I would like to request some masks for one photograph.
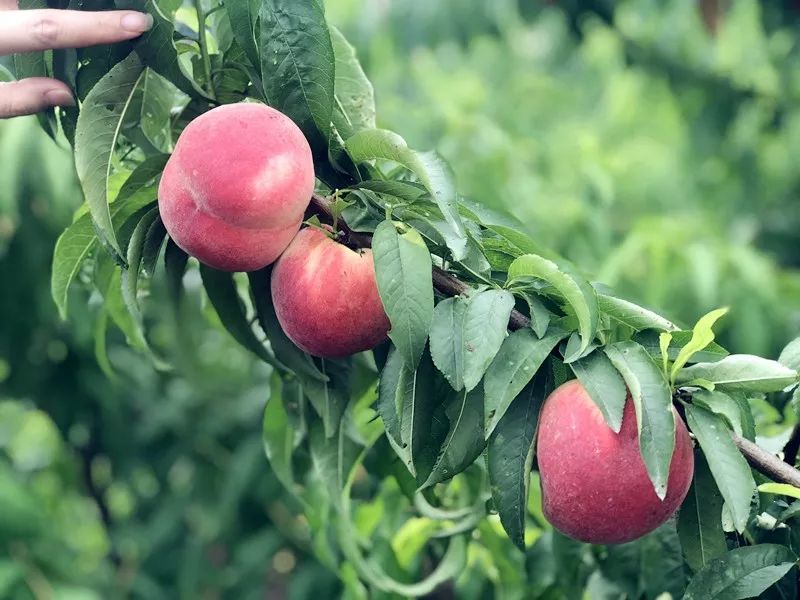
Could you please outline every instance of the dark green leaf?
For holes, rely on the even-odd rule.
[[[485,405],[485,434],[487,439],[503,417],[512,402],[529,383],[563,335],[557,334],[538,339],[531,329],[521,329],[511,334],[504,340],[500,349],[486,372],[484,379]]]
[[[677,526],[682,548],[688,565],[695,571],[701,569],[712,559],[723,554],[728,550],[722,525],[722,512],[723,500],[719,493],[703,453],[696,449],[695,458],[694,478],[688,494],[679,511]]]
[[[146,234],[142,251],[142,270],[147,276],[152,278],[154,276],[156,267],[160,252],[167,234],[166,229],[160,217],[157,217],[148,230]]]
[[[260,60],[257,45],[255,31],[259,10],[260,0],[239,0],[223,4],[228,13],[232,32],[237,42],[244,52],[253,67],[260,70]]]
[[[683,600],[735,600],[756,597],[780,579],[795,565],[796,557],[789,548],[775,544],[758,544],[760,545],[737,548],[713,560],[697,573],[688,585]]]
[[[158,208],[153,208],[143,216],[136,226],[133,232],[127,248],[127,258],[128,268],[123,270],[121,274],[122,295],[135,327],[136,334],[143,346],[147,346],[141,312],[138,300],[138,282],[142,258],[143,249],[147,232],[159,217]]]
[[[238,292],[232,273],[220,271],[201,264],[200,271],[204,287],[211,303],[225,328],[239,344],[252,352],[262,360],[273,366],[277,366],[274,358],[255,334],[254,330],[247,316],[245,306]]]
[[[527,506],[530,474],[534,450],[533,440],[541,407],[552,388],[549,370],[543,370],[532,380],[512,402],[489,439],[487,450],[487,464],[493,499],[503,525],[510,538],[520,549],[524,550],[525,516],[527,512]]]
[[[277,373],[273,373],[271,380],[270,394],[265,408],[262,429],[262,442],[272,470],[287,490],[294,491],[294,478],[292,464],[292,455],[294,448],[295,433],[284,405],[282,382]]]
[[[322,3],[312,0],[263,0],[260,9],[260,64],[265,96],[270,105],[292,118],[308,139],[316,156],[327,156],[328,142],[334,103],[335,62],[331,38],[325,19]]]
[[[319,359],[315,361],[324,380],[309,378],[302,382],[303,390],[317,413],[322,419],[326,436],[331,437],[336,433],[350,398],[350,387],[351,359]]]

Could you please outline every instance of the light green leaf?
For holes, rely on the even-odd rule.
[[[389,336],[403,357],[405,364],[412,370],[416,368],[425,346],[433,317],[434,305],[431,256],[423,240],[417,231],[411,229],[400,235],[391,221],[384,221],[376,228],[372,242],[372,251],[379,293],[391,325]]]
[[[750,468],[732,440],[727,426],[721,417],[697,405],[686,405],[687,422],[699,442],[718,487],[732,515],[735,528],[740,532],[746,527],[749,515],[751,499],[755,490],[755,483]]]
[[[399,163],[414,173],[427,190],[440,209],[445,219],[451,226],[455,233],[448,246],[455,260],[463,260],[467,255],[467,233],[458,211],[458,200],[452,172],[443,159],[433,152],[419,152],[411,150],[404,139],[394,132],[378,129],[369,129],[355,133],[346,143],[346,148],[355,163],[359,163],[374,160],[387,160]]]
[[[798,373],[778,362],[751,355],[731,355],[719,361],[711,363],[699,363],[683,369],[678,375],[677,383],[686,383],[698,379],[708,380],[718,387],[736,390],[747,390],[757,392],[767,392],[780,391],[798,382]]]
[[[479,291],[466,298],[449,298],[440,302],[435,309],[430,335],[430,347],[434,364],[443,373],[454,390],[471,390],[476,387],[506,338],[508,319],[515,303],[513,297],[509,292],[500,290]]]
[[[778,362],[787,367],[796,371],[800,370],[800,336],[788,344],[783,350],[778,358]]]
[[[116,253],[119,260],[125,262],[112,224],[109,203],[108,181],[111,173],[113,155],[123,118],[135,89],[143,75],[144,66],[136,53],[131,53],[128,57],[116,65],[92,88],[81,107],[75,135],[75,155],[76,167],[89,209],[98,231]]]
[[[679,371],[683,368],[695,353],[702,350],[716,339],[712,328],[716,321],[728,312],[728,308],[723,308],[712,311],[701,318],[694,327],[692,337],[688,343],[681,349],[673,364],[670,377],[671,381],[675,382]]]
[[[521,329],[506,337],[500,349],[484,375],[485,407],[485,437],[489,437],[512,403],[534,376],[563,335],[557,334],[538,339],[531,329]]]
[[[67,318],[67,304],[69,287],[79,271],[81,265],[95,244],[96,238],[95,228],[89,216],[85,215],[67,228],[58,238],[54,251],[51,272],[51,293],[62,320]]]
[[[633,342],[621,342],[604,347],[605,353],[622,376],[632,397],[636,411],[640,449],[647,471],[658,497],[663,499],[666,495],[669,470],[675,443],[675,423],[671,392],[663,375],[642,346]]]
[[[607,355],[600,351],[594,351],[586,357],[568,364],[584,388],[603,414],[604,420],[615,433],[620,432],[627,395],[626,383]]]
[[[659,334],[659,348],[662,362],[662,366],[665,376],[667,376],[669,369],[668,370],[669,356],[669,345],[673,338],[672,334],[668,332],[663,332]]]
[[[597,297],[600,310],[615,320],[637,331],[651,329],[669,331],[678,329],[673,323],[654,312],[628,301],[598,292]]]
[[[787,484],[768,482],[769,483],[764,483],[758,486],[758,491],[763,493],[781,495],[790,497],[800,499],[800,488]]]
[[[796,564],[796,557],[789,548],[775,544],[760,544],[737,548],[713,560],[697,573],[688,585],[683,600],[736,600],[757,597],[782,578]]]
[[[599,315],[597,297],[593,287],[583,278],[566,267],[562,267],[547,259],[535,254],[525,254],[514,260],[508,271],[508,282],[523,277],[532,277],[544,280],[553,286],[570,306],[578,319],[581,338],[580,353],[587,349],[589,345],[593,340],[597,329]],[[567,361],[572,357],[564,357]]]
[[[333,114],[333,120],[336,127],[345,140],[355,132],[365,129],[372,129],[376,128],[375,119],[376,113],[373,86],[365,74],[359,62],[354,48],[337,28],[330,26],[330,33],[335,59],[335,102]]]
[[[632,339],[646,348],[649,353],[656,358],[661,358],[660,339],[660,335],[657,331],[651,330],[645,330],[635,334]],[[694,353],[688,363],[705,362],[715,362],[729,355],[726,349],[714,342],[710,342],[703,350]],[[693,334],[691,331],[676,330],[668,332],[671,337],[668,348],[668,356],[670,360],[675,360],[680,352],[689,342]]]

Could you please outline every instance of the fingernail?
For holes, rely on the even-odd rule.
[[[45,98],[48,103],[55,106],[75,106],[75,100],[68,90],[60,89],[54,89],[45,93]]]
[[[134,12],[124,15],[121,19],[120,24],[123,30],[137,33],[141,33],[150,30],[153,24],[153,19],[152,15],[143,13]]]

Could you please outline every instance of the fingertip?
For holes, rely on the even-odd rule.
[[[149,31],[152,27],[154,22],[152,15],[146,13],[134,12],[130,12],[123,15],[120,20],[120,25],[122,29],[128,32],[139,34]]]
[[[44,95],[45,101],[52,106],[61,106],[66,107],[75,106],[76,102],[69,90],[62,88],[56,88],[45,92]]]

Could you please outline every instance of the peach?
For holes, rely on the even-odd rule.
[[[299,347],[311,355],[329,358],[342,357],[372,348],[386,338],[390,326],[378,292],[371,250],[354,251],[332,239],[318,228],[309,227],[300,231],[275,264],[271,277],[271,293],[277,317],[286,335]]]
[[[674,454],[670,466],[666,496],[663,501],[658,498],[649,478],[640,451],[635,410],[632,400],[629,395],[624,408],[622,426],[618,435],[607,426],[599,409],[578,381],[574,379],[557,388],[546,400],[541,412],[538,431],[537,452],[544,514],[554,527],[574,539],[597,544],[623,543],[640,537],[660,526],[675,512],[687,494],[693,476],[694,462],[692,443],[685,425],[676,412],[676,441]]]
[[[311,150],[301,131],[287,116],[263,104],[241,103],[217,107],[196,118],[184,129],[164,170],[157,193],[161,218],[172,239],[186,252],[209,266],[226,271],[248,271],[260,269],[274,262],[298,231],[314,188],[314,171]]]

